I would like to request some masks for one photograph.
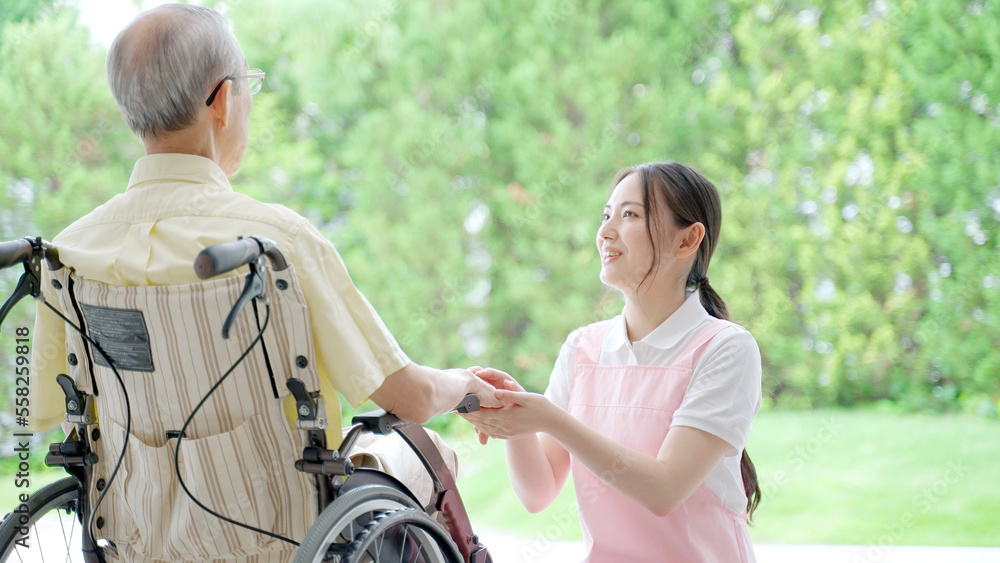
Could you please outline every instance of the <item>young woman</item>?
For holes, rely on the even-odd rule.
[[[541,511],[555,499],[572,468],[588,561],[746,562],[755,560],[746,522],[760,499],[754,467],[744,449],[752,420],[761,405],[761,360],[755,340],[747,331],[729,321],[725,303],[708,283],[707,270],[719,236],[721,212],[717,189],[695,169],[672,161],[628,167],[617,174],[596,238],[602,265],[600,280],[623,293],[625,304],[622,315],[572,331],[562,347],[544,395],[525,392],[509,374],[490,368],[474,371],[497,388],[496,396],[507,406],[466,415],[484,442],[489,437],[505,439],[508,469],[514,490],[529,512]]]

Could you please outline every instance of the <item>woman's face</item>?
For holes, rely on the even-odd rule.
[[[627,294],[635,292],[649,273],[648,283],[652,282],[657,273],[649,274],[654,261],[654,249],[647,227],[647,220],[645,216],[640,175],[633,173],[625,177],[614,189],[603,211],[603,222],[597,233],[597,245],[600,255],[602,267],[600,277],[602,282]]]

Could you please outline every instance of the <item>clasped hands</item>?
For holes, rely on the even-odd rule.
[[[544,395],[528,392],[510,375],[498,369],[475,366],[468,369],[474,374],[496,389],[495,395],[500,407],[482,406],[479,411],[460,415],[474,426],[481,444],[486,444],[489,438],[494,438],[512,440],[525,437],[544,430],[551,422],[552,409],[556,407]]]

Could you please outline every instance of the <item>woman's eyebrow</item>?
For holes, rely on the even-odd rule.
[[[633,201],[625,201],[618,204],[619,207],[623,207],[629,205],[642,206],[642,203]],[[606,204],[603,208],[607,209],[611,208],[611,204]]]

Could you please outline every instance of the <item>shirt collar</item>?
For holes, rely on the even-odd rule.
[[[150,182],[188,182],[198,184],[210,184],[232,191],[228,178],[221,168],[212,160],[198,155],[174,153],[145,155],[136,162],[131,176],[126,191]]]
[[[680,307],[668,318],[639,342],[648,346],[659,349],[667,349],[676,345],[689,331],[698,326],[710,316],[701,304],[699,291],[689,293]],[[629,344],[624,314],[613,319],[606,336],[604,346],[605,351],[615,351]]]

